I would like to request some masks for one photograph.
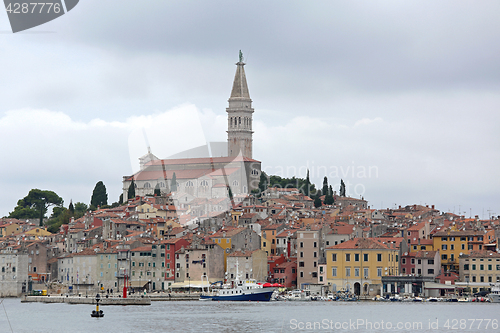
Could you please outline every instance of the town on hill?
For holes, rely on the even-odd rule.
[[[198,198],[184,205],[175,205],[174,193],[133,197],[118,207],[86,211],[84,216],[61,225],[57,232],[51,233],[34,221],[6,218],[0,219],[0,296],[18,296],[31,290],[46,289],[53,293],[90,292],[97,290],[118,291],[126,285],[132,290],[155,292],[198,291],[209,283],[235,279],[237,266],[243,278],[282,284],[288,288],[308,289],[319,293],[345,291],[358,295],[381,295],[387,293],[433,293],[441,295],[469,290],[474,292],[500,281],[500,256],[498,252],[499,218],[488,219],[469,218],[439,211],[432,206],[411,205],[392,209],[372,209],[365,200],[332,194],[333,204],[316,206],[313,199],[294,188],[268,187],[260,197],[237,195],[223,199]]]

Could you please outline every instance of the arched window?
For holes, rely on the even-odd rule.
[[[259,171],[257,169],[253,169],[251,172],[251,174],[255,176],[259,175]]]
[[[233,119],[234,118],[230,117],[230,125],[232,128],[233,124]]]
[[[247,193],[247,187],[245,186],[243,186],[243,193]]]
[[[159,186],[160,188],[164,188],[165,187],[165,183],[163,182],[159,182]]]
[[[187,181],[186,183],[186,187],[193,187],[194,185],[195,184],[191,181]]]
[[[209,185],[208,181],[207,180],[203,180],[200,182],[200,186],[203,187],[208,187]]]
[[[151,188],[151,184],[148,182],[147,181],[144,185],[144,188]]]
[[[238,117],[238,124],[241,125],[241,117]]]
[[[235,179],[232,183],[232,186],[239,186],[239,182],[236,180]]]

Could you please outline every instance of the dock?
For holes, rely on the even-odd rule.
[[[30,296],[24,295],[20,298],[22,303],[29,302],[56,303],[81,304],[96,304],[95,297],[91,296],[57,296],[50,295],[46,296]],[[116,297],[108,297],[110,298],[103,297],[100,301],[100,305],[104,306],[113,305],[151,305],[151,298],[147,297],[130,297],[126,298]]]

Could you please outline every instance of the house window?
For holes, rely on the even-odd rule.
[[[332,276],[335,277],[337,276],[337,267],[332,267]]]
[[[334,253],[332,255],[332,261],[337,261],[337,255],[338,254]],[[500,265],[498,265],[496,266],[500,266]]]
[[[364,258],[362,259],[366,262],[368,262],[369,258],[369,255],[367,254],[363,254]]]
[[[360,268],[355,268],[354,271],[354,275],[355,277],[359,277],[360,275]]]
[[[377,256],[377,261],[380,262],[382,261],[382,254],[378,253]]]
[[[442,250],[447,250],[447,245],[445,244],[442,245]]]
[[[381,277],[382,275],[382,269],[383,268],[379,267],[377,269],[377,277]]]
[[[355,262],[359,262],[359,254],[357,253],[355,254],[354,255],[354,260]]]
[[[428,270],[427,274],[432,275],[434,274],[434,269],[428,269]]]
[[[364,268],[364,278],[368,278],[369,276],[369,269],[368,268]]]
[[[402,258],[402,264],[406,264],[406,259],[404,258]]]
[[[349,277],[351,272],[351,268],[350,267],[346,267],[346,277]]]
[[[349,262],[350,260],[350,254],[348,253],[346,254],[345,255],[345,261]]]
[[[299,267],[304,267],[304,261],[299,261]]]

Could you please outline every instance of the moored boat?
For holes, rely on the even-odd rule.
[[[242,281],[234,280],[234,287],[228,287],[216,290],[211,293],[202,294],[200,297],[201,300],[226,301],[270,301],[275,288],[271,287],[267,287],[265,288],[261,285],[257,284],[255,280],[246,280]]]
[[[487,296],[492,303],[500,303],[500,284],[497,283],[497,284],[492,285],[491,291],[490,292]]]
[[[272,287],[263,287],[270,284],[261,285],[252,279],[240,280],[240,277],[237,265],[236,278],[230,285],[223,285],[221,289],[216,289],[211,292],[205,293],[200,296],[200,300],[227,301],[270,301],[276,288]]]

